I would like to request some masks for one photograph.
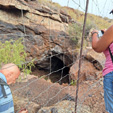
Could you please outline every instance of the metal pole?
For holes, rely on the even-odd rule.
[[[83,45],[83,44],[85,32],[85,28],[87,15],[88,6],[89,0],[86,1],[86,6],[85,15],[83,28],[82,37],[81,44],[80,55],[79,64],[78,77],[77,81],[77,85],[76,89],[77,87],[76,91],[75,104],[75,113],[77,113],[77,104],[78,96],[79,82],[80,73],[81,63],[82,58],[81,60],[82,57]]]

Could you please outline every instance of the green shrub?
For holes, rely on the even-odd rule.
[[[71,81],[70,85],[75,86],[77,82],[77,80],[71,80]]]
[[[80,40],[82,36],[82,26],[75,23],[76,24],[73,23],[71,24],[69,24],[69,28],[68,31],[69,35],[71,38],[75,43],[76,47],[80,47]]]
[[[85,31],[85,35],[86,39],[89,33],[92,28],[97,29],[98,29],[98,27],[94,21],[88,18],[87,18],[86,22]]]
[[[48,0],[38,0],[38,2],[42,4],[42,3],[46,3],[50,1]]]
[[[6,41],[3,43],[0,42],[0,67],[4,64],[10,63],[14,63],[14,64],[18,65],[19,68],[25,73],[29,74],[31,71],[31,66],[33,66],[33,61],[27,64],[23,64],[26,62],[27,53],[25,52],[24,45],[22,43],[22,38],[19,39],[15,41],[11,40],[10,41]],[[28,66],[29,68],[29,69],[27,68]]]
[[[100,29],[105,29],[106,27],[106,29],[113,24],[113,21],[109,22],[111,20],[106,18],[105,18],[91,14],[88,14],[88,15],[87,19],[94,23],[100,31]]]

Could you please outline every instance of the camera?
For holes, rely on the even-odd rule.
[[[98,33],[98,38],[101,38],[103,36],[104,32],[103,30],[99,30]]]

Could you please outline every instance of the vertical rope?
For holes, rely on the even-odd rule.
[[[81,65],[82,57],[81,59],[82,56],[83,44],[85,32],[85,28],[87,15],[88,6],[89,0],[87,0],[86,3],[85,17],[84,21],[83,30],[81,44],[80,54],[79,65],[78,75],[77,84],[77,88],[76,92],[75,105],[75,113],[76,113],[77,109],[77,105],[78,95],[79,81],[80,73]]]

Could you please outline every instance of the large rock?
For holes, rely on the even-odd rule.
[[[97,78],[98,76],[98,71],[93,65],[93,64],[86,60],[83,60],[81,64],[80,75],[79,79],[80,81],[80,82],[88,80],[93,80]],[[78,74],[79,66],[78,68],[79,64],[79,61],[77,60],[71,67],[69,72],[70,74],[70,79],[73,80],[77,80],[78,78]]]
[[[105,56],[101,53],[99,53],[95,52],[91,47],[89,48],[88,48],[83,51],[83,55],[81,60],[82,60],[81,64],[80,75],[80,81],[89,80],[93,80],[98,78],[102,76],[102,73],[101,72],[104,66],[105,58]],[[79,59],[75,61],[75,62],[71,67],[69,72],[70,74],[70,79],[73,80],[77,80],[78,78],[79,63]]]
[[[84,50],[83,54],[86,59],[90,62],[94,64],[92,65],[94,65],[96,69],[101,70],[104,68],[105,61],[105,57],[103,53],[98,53],[93,50],[92,47],[88,47]]]

